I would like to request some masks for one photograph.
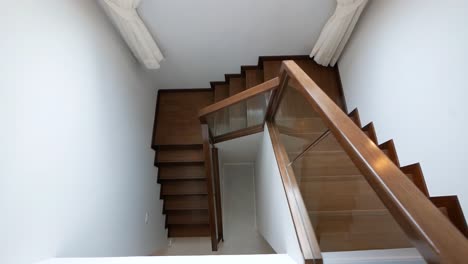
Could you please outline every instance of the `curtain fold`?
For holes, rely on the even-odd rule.
[[[156,69],[160,68],[160,63],[164,58],[159,48],[142,20],[138,14],[137,9],[141,0],[102,0],[102,5],[106,12],[112,20],[136,58],[149,69]]]
[[[317,42],[314,47],[310,55],[319,64],[325,66],[334,66],[338,60],[360,16],[368,0],[337,0],[337,8],[324,27]]]

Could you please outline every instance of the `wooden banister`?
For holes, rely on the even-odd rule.
[[[303,256],[305,264],[322,264],[323,260],[320,248],[317,240],[306,208],[300,190],[299,186],[292,170],[291,166],[288,166],[289,160],[287,153],[284,147],[280,142],[280,134],[276,126],[274,126],[272,122],[267,121],[268,130],[269,132],[281,177],[291,215],[295,228],[296,234]]]
[[[300,85],[291,86],[287,89],[295,89],[304,96],[326,124],[332,133],[374,190],[407,235],[412,243],[428,263],[467,263],[468,257],[468,241],[430,201],[380,149],[377,145],[364,134],[355,124],[318,86],[294,61],[284,61],[281,70],[279,83],[287,83],[288,78]],[[277,90],[273,103],[272,111],[268,111],[267,120],[273,120],[276,111],[281,97],[283,87]]]
[[[242,92],[236,94],[218,102],[201,109],[198,115],[202,123],[206,123],[205,117],[208,115],[235,104],[241,102],[258,95],[265,92],[276,89],[279,84],[279,78],[275,78],[268,81],[246,90]]]
[[[210,145],[210,140],[209,129],[207,124],[202,124],[201,129],[203,141],[203,153],[205,161],[204,163],[206,179],[207,187],[208,201],[209,221],[210,231],[212,246],[212,251],[217,251],[218,246],[217,231],[217,225],[215,213],[216,211],[216,205],[214,193],[214,177],[212,160],[212,151]]]

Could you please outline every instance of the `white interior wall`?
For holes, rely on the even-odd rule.
[[[1,61],[0,68],[0,212],[0,263],[28,263],[51,257],[149,255],[153,250],[166,244],[164,224],[153,162],[154,154],[150,146],[156,94],[147,77],[95,2],[91,0],[45,0],[41,1],[10,1],[2,5],[3,11],[0,17],[0,31],[3,37],[0,46]],[[145,224],[145,212],[149,212],[149,223]]]
[[[229,164],[250,163],[254,163],[257,156],[257,153],[263,137],[263,132],[254,134],[218,143],[216,145],[219,154],[220,164]]]
[[[255,192],[257,229],[261,234],[278,254],[287,254],[298,263],[304,263],[303,256],[297,238],[293,222],[289,208],[281,177],[273,150],[273,146],[266,125],[255,163]]]
[[[254,163],[248,164],[224,164],[223,169],[223,187],[222,191],[223,195],[222,200],[223,216],[224,238],[224,242],[222,246],[222,251],[228,254],[271,254],[275,253],[270,246],[261,235],[257,232],[256,221],[255,194],[254,179]]]
[[[181,0],[177,1],[157,0],[143,0],[139,9],[139,13],[156,39],[166,59],[161,64],[161,69],[154,73],[154,78],[161,88],[168,89],[209,87],[209,81],[223,81],[225,73],[239,73],[241,65],[249,64],[256,65],[260,55],[305,55],[310,53],[325,23],[336,7],[336,0],[297,0],[293,1],[283,0],[242,0],[230,1],[208,0]]]
[[[342,82],[349,111],[358,106],[363,124],[374,120],[380,144],[393,137],[402,165],[421,162],[431,196],[458,194],[465,213],[468,213],[468,182],[465,175],[468,170],[468,146],[466,135],[468,117],[466,103],[468,92],[465,78],[468,65],[468,29],[462,25],[468,25],[468,2],[455,0],[445,1],[427,1],[422,0],[408,1],[401,0],[383,1],[370,1],[339,63]]]

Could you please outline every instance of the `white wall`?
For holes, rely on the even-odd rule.
[[[222,191],[223,195],[222,200],[224,241],[221,250],[224,254],[274,254],[274,251],[261,235],[257,232],[256,223],[255,193],[254,180],[254,164],[227,164],[223,166],[223,187]]]
[[[281,177],[273,150],[273,148],[267,126],[265,126],[263,137],[257,156],[255,164],[255,184],[256,218],[257,228],[259,232],[268,242],[275,251],[279,254],[287,254],[291,257],[298,263],[304,263],[303,256],[297,238],[294,226],[288,204]]]
[[[10,1],[2,5],[0,52],[1,56],[0,75],[0,263],[28,263],[51,257],[147,255],[157,248],[166,244],[158,185],[155,180],[156,170],[152,165],[154,155],[150,147],[156,92],[115,31],[93,0],[45,0],[41,1]],[[145,225],[144,217],[149,211],[149,223]]]
[[[468,1],[438,1],[416,0],[412,1],[396,0],[392,1],[376,0],[370,2],[339,64],[345,94],[349,111],[358,106],[364,124],[370,121],[374,121],[380,143],[394,137],[401,164],[406,165],[420,160],[431,196],[458,194],[466,215],[468,212],[468,181],[466,180],[468,168],[468,145],[466,137],[468,128],[468,112],[466,105],[468,94],[466,77],[468,66]]]
[[[180,0],[176,1],[158,0],[143,0],[139,8],[139,12],[153,34],[156,38],[161,49],[166,58],[161,64],[161,69],[154,74],[155,80],[159,83],[159,87],[167,89],[209,87],[209,81],[223,81],[225,73],[239,73],[241,64],[257,64],[258,56],[265,55],[305,55],[310,53],[324,25],[336,6],[336,0],[240,0],[230,1],[208,0]]]
[[[220,164],[254,163],[257,156],[257,153],[263,137],[263,133],[258,133],[250,135],[241,137],[215,144],[218,149],[219,159],[223,161]]]

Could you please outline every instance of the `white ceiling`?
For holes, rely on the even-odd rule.
[[[208,88],[210,81],[223,81],[225,73],[239,73],[241,65],[256,64],[259,55],[300,55],[309,54],[323,26],[335,8],[336,0],[212,0],[143,0],[139,8],[139,13],[156,39],[166,59],[161,64],[161,69],[152,73],[158,89],[197,88]]]

